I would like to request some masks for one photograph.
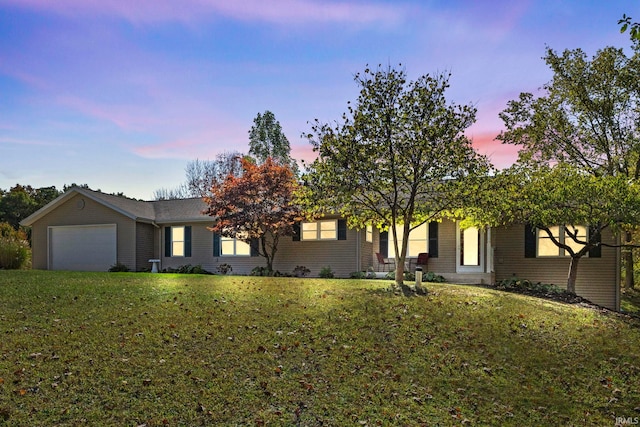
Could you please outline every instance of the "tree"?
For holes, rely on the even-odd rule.
[[[290,144],[283,132],[280,123],[276,119],[272,112],[267,110],[262,114],[258,113],[254,119],[254,123],[249,132],[250,145],[249,155],[253,155],[259,164],[265,162],[267,158],[271,158],[276,162],[282,165],[289,165],[296,176],[298,173],[298,166],[296,161],[290,157]]]
[[[487,160],[475,152],[464,132],[475,120],[475,108],[469,105],[459,106],[447,103],[444,93],[449,86],[449,74],[423,75],[415,81],[407,81],[406,71],[390,68],[382,70],[379,66],[377,72],[368,68],[354,77],[361,89],[355,106],[349,106],[340,123],[333,126],[315,121],[311,132],[307,136],[319,156],[309,167],[302,198],[305,207],[310,213],[320,215],[336,211],[346,217],[350,226],[361,228],[372,224],[382,229],[391,228],[396,257],[396,283],[402,286],[409,233],[414,228],[428,221],[439,220],[460,206],[464,199],[465,191],[471,191],[476,176],[485,174],[489,167]],[[403,224],[400,232],[394,224]]]
[[[188,163],[185,170],[187,179],[186,184],[188,194],[192,197],[203,197],[211,195],[211,188],[223,182],[228,175],[240,176],[242,173],[242,168],[241,159],[246,156],[237,151],[219,153],[214,160],[210,160],[202,161],[197,159]]]
[[[536,99],[531,93],[522,93],[518,100],[510,101],[507,109],[500,114],[506,129],[498,138],[504,143],[521,145],[519,163],[530,165],[550,165],[561,162],[568,163],[596,177],[620,175],[635,183],[640,177],[640,53],[636,44],[633,56],[628,58],[621,49],[610,47],[599,50],[590,61],[581,49],[565,50],[561,56],[548,47],[544,59],[554,73],[553,79],[542,87],[546,93]],[[633,266],[632,251],[626,251],[627,265]],[[633,271],[627,271],[626,280],[633,280]],[[630,232],[626,240],[630,241]]]
[[[60,192],[54,187],[44,187],[36,189],[29,185],[25,186],[17,184],[8,191],[3,191],[0,195],[0,222],[7,222],[17,230],[21,221],[60,195]]]
[[[258,240],[257,250],[259,255],[265,257],[269,273],[273,271],[273,261],[275,257],[280,237],[294,235],[294,224],[302,219],[300,210],[293,200],[295,190],[298,185],[289,166],[279,164],[270,158],[260,165],[256,165],[244,157],[241,162],[243,172],[240,177],[230,173],[221,185],[212,187],[210,196],[205,197],[205,202],[209,205],[206,213],[214,218],[215,224],[210,230],[226,237],[232,237],[250,243],[254,239]]]
[[[494,177],[488,178],[490,191],[481,194],[482,203],[467,211],[467,216],[473,225],[496,226],[514,223],[525,223],[532,231],[536,228],[546,234],[543,238],[561,250],[557,252],[570,259],[566,285],[568,291],[574,293],[579,263],[582,257],[594,251],[599,251],[602,246],[617,247],[621,245],[601,242],[602,231],[609,229],[616,233],[640,221],[640,184],[631,183],[622,175],[595,176],[567,163],[560,163],[552,166],[544,165],[538,167],[517,165],[500,172]]]
[[[627,15],[623,13],[623,17],[618,22],[619,25],[621,25],[620,32],[623,33],[629,28],[630,39],[640,41],[640,23],[630,21],[633,19],[629,16],[625,16]]]
[[[180,199],[211,196],[211,189],[213,186],[220,185],[229,174],[238,175],[242,174],[241,159],[246,156],[236,151],[219,153],[214,160],[196,160],[188,162],[185,170],[186,178],[186,182],[174,188],[162,188],[154,191],[154,200],[163,200]]]

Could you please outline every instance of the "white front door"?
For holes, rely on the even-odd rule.
[[[460,273],[471,272],[484,272],[485,258],[485,243],[486,233],[481,229],[474,227],[464,229],[460,228],[459,223],[456,223],[456,230],[457,234],[456,243],[457,252],[456,259],[456,272]]]

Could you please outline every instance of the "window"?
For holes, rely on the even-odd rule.
[[[301,238],[303,241],[314,240],[336,240],[338,237],[337,220],[322,220],[324,221],[308,222],[303,222],[301,225]]]
[[[366,242],[373,242],[373,226],[371,225],[367,225],[365,230],[366,238]]]
[[[421,253],[428,252],[428,224],[424,223],[410,231],[407,249],[407,257],[416,257]],[[391,258],[395,258],[395,250],[392,235],[390,230],[388,246],[388,256]],[[403,228],[403,224],[397,224],[396,229],[398,232],[398,244],[400,248],[403,240],[402,232]]]
[[[251,256],[251,248],[249,244],[243,241],[236,238],[228,237],[220,236],[220,256]]]
[[[165,257],[191,257],[191,226],[172,226],[170,227],[165,227]]]
[[[171,256],[180,257],[184,256],[184,239],[185,235],[184,231],[184,227],[172,227]]]
[[[537,229],[537,257],[555,257],[570,256],[570,253],[564,249],[557,246],[546,231]],[[566,230],[564,226],[554,226],[549,229],[554,238],[560,243],[569,246],[575,252],[579,251],[584,245],[575,241]],[[566,226],[571,232],[571,234],[575,234],[576,239],[580,241],[587,241],[588,237],[587,227],[583,226]]]

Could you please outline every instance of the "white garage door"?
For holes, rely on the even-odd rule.
[[[116,235],[116,225],[112,224],[105,225],[73,226],[49,227],[49,269],[54,270],[99,271],[107,271],[117,261]]]

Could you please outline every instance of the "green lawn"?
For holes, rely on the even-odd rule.
[[[0,425],[121,425],[125,426],[200,425],[314,426],[319,425],[458,425],[468,422],[475,425],[614,425],[616,417],[640,417],[640,320],[499,291],[456,285],[429,284],[429,296],[408,298],[386,291],[389,281],[300,279],[117,273],[68,273],[29,271],[0,271]]]
[[[640,316],[640,290],[632,289],[622,288],[621,293],[621,311],[628,313],[632,313]]]

